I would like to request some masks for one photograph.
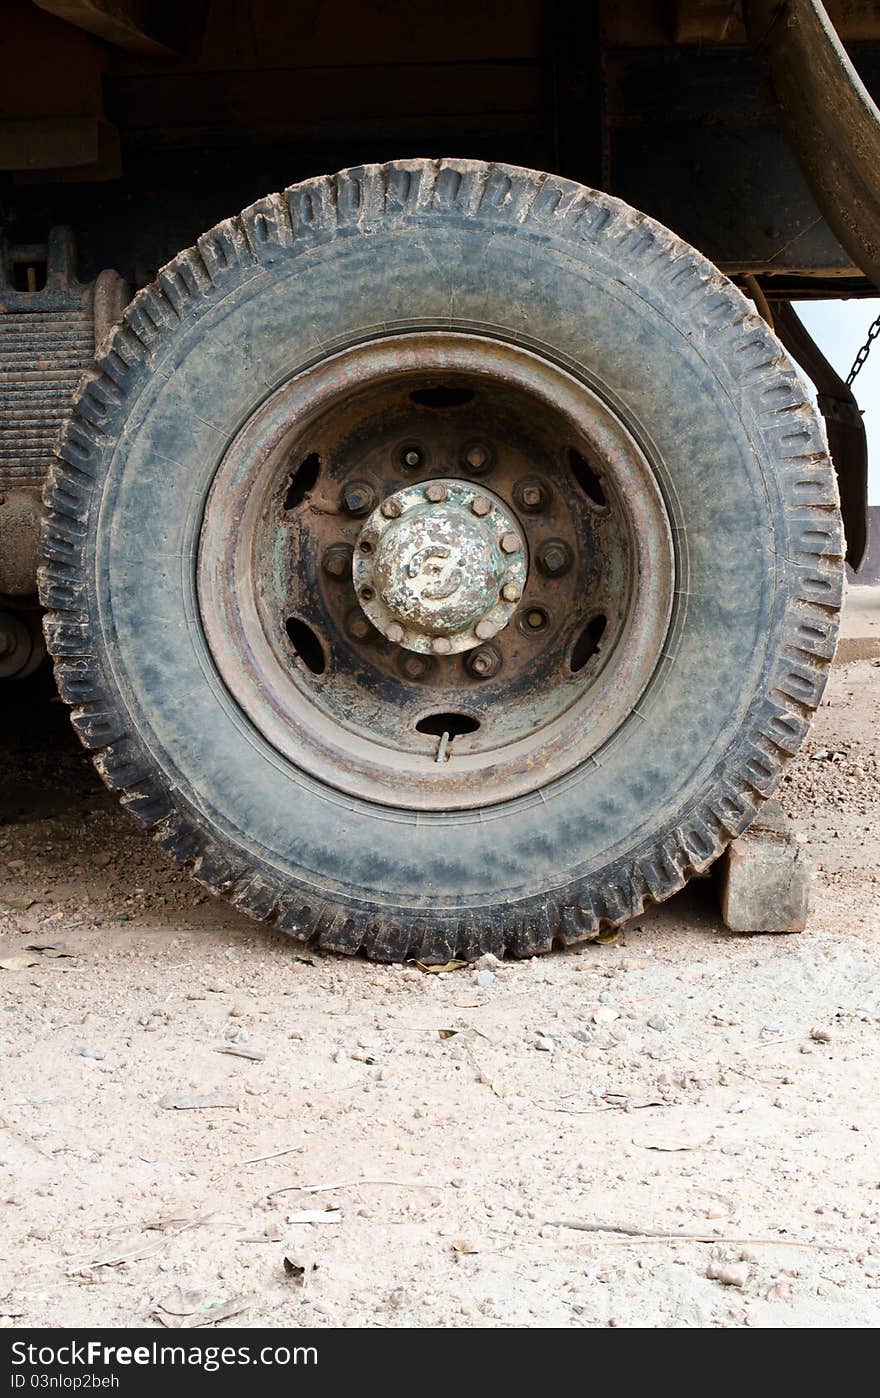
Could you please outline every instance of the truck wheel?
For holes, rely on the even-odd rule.
[[[535,953],[584,940],[676,891],[748,824],[804,737],[832,658],[842,586],[840,515],[824,439],[801,380],[767,326],[719,271],[665,229],[613,198],[541,173],[468,161],[402,161],[312,180],[265,199],[210,231],[135,298],[80,387],[46,493],[41,589],[60,690],[102,776],[136,818],[205,885],[304,941],[384,959]]]

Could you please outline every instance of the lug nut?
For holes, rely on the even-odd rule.
[[[479,517],[485,517],[491,512],[492,506],[491,502],[487,497],[478,495],[473,498],[471,505],[471,509],[474,514]]]
[[[495,623],[487,619],[483,619],[477,623],[474,629],[476,637],[481,640],[489,640],[497,634],[499,628]]]
[[[400,644],[404,638],[405,634],[404,626],[397,622],[392,622],[387,625],[385,632],[387,639],[395,644]]]
[[[400,669],[405,677],[413,680],[422,679],[429,669],[430,661],[422,655],[412,652],[403,652],[399,664]]]
[[[491,453],[487,447],[480,443],[476,443],[467,448],[464,457],[465,464],[473,471],[478,473],[486,470],[491,462]]]
[[[414,470],[419,468],[422,464],[424,459],[421,451],[416,448],[412,447],[404,450],[402,457],[403,464],[408,468]]]
[[[468,654],[466,661],[466,666],[469,672],[477,678],[482,679],[493,678],[499,671],[502,663],[500,654],[494,646],[484,645],[475,649]]]
[[[430,503],[439,503],[445,500],[447,492],[445,486],[438,482],[433,482],[425,488],[425,496]]]
[[[549,493],[548,489],[540,480],[533,478],[527,478],[518,482],[514,489],[514,499],[521,508],[529,512],[538,512],[546,506]]]
[[[530,630],[537,631],[543,630],[547,624],[547,614],[541,609],[536,608],[528,611],[525,616],[525,624]]]
[[[547,576],[556,577],[560,576],[567,572],[571,566],[572,558],[571,551],[568,545],[562,540],[551,540],[544,543],[539,550],[537,556],[537,563],[540,570]]]
[[[369,484],[362,482],[352,482],[344,488],[343,499],[345,507],[350,514],[358,516],[369,513],[373,508],[375,501],[375,492]]]
[[[500,542],[500,546],[503,552],[507,554],[512,554],[518,552],[520,548],[520,543],[518,535],[511,531],[503,533]]]
[[[508,583],[503,585],[501,592],[502,599],[509,603],[515,603],[519,601],[522,594],[516,585]]]
[[[436,654],[445,655],[451,653],[451,641],[446,637],[438,636],[432,640],[432,649]]]
[[[384,501],[381,506],[381,513],[383,517],[391,519],[399,517],[402,512],[400,502],[393,498],[389,498]]]
[[[322,558],[322,566],[325,573],[334,578],[338,579],[350,574],[352,561],[352,550],[349,545],[341,543],[330,546],[325,552]]]
[[[346,623],[346,628],[350,636],[357,640],[364,640],[369,636],[371,628],[370,624],[364,615],[359,611],[349,614]]]

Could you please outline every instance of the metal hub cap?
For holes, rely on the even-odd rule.
[[[353,582],[362,610],[379,632],[392,642],[415,652],[449,654],[469,650],[494,636],[507,625],[524,590],[527,574],[526,543],[516,518],[497,496],[460,479],[436,479],[392,493],[368,518],[358,538],[353,560]]]

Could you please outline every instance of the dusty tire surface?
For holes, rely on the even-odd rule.
[[[360,168],[294,186],[223,222],[172,261],[132,302],[79,388],[46,491],[40,586],[59,689],[102,776],[134,817],[205,885],[301,940],[381,959],[471,957],[486,951],[522,956],[583,940],[670,895],[712,862],[773,791],[820,701],[834,647],[843,582],[838,501],[824,438],[801,379],[768,327],[719,271],[669,231],[611,197],[535,171],[463,161],[407,161]],[[323,357],[379,334],[457,328],[533,349],[582,379],[619,414],[651,460],[672,523],[676,572],[674,606],[660,663],[634,710],[590,762],[538,791],[479,810],[417,813],[349,796],[296,769],[258,734],[221,683],[201,630],[193,580],[199,521],[223,452],[243,421],[281,384]]]

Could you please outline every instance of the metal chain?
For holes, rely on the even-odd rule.
[[[866,341],[858,352],[846,380],[847,386],[851,386],[868,358],[873,343],[880,333],[880,315],[869,328]]]

